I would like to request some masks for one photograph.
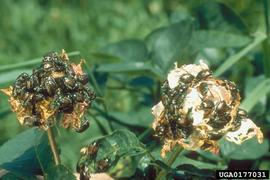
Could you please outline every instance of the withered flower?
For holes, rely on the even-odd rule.
[[[261,131],[248,117],[246,111],[239,108],[241,98],[238,90],[233,82],[226,80],[221,80],[214,77],[206,64],[201,61],[199,65],[192,64],[174,68],[169,73],[167,79],[162,86],[162,98],[160,102],[151,109],[155,119],[152,125],[156,136],[160,137],[164,142],[163,148],[160,154],[164,157],[167,152],[177,145],[189,150],[195,150],[199,148],[217,153],[219,150],[217,141],[223,137],[232,142],[240,144],[246,140],[256,136],[260,144],[263,139],[263,135]]]
[[[44,56],[40,67],[33,69],[33,73],[30,75],[23,73],[16,79],[13,85],[5,89],[0,90],[9,96],[9,101],[12,111],[16,113],[18,119],[20,124],[30,126],[37,126],[45,130],[49,127],[55,124],[55,118],[59,113],[63,113],[62,125],[66,128],[70,127],[74,129],[79,133],[88,128],[89,124],[83,117],[86,111],[90,106],[96,95],[86,86],[88,82],[88,78],[81,68],[83,61],[77,65],[69,62],[68,56],[63,49],[62,52],[59,56],[55,51]]]

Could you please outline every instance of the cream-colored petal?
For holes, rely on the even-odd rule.
[[[233,142],[237,144],[240,144],[245,141],[255,136],[257,136],[259,143],[262,143],[263,139],[263,135],[259,127],[256,126],[254,122],[250,119],[242,119],[240,128],[236,131],[232,132],[228,132],[226,135],[226,139],[229,141]]]
[[[168,83],[170,88],[172,89],[176,87],[179,83],[179,79],[183,73],[182,73],[180,68],[175,68],[174,70],[170,71],[167,77]]]
[[[195,111],[191,112],[193,113],[193,126],[196,126],[201,124],[204,123],[204,118],[203,120],[204,113],[205,112],[201,110],[199,111]]]
[[[188,73],[196,77],[198,73],[202,70],[204,70],[209,69],[207,65],[202,61],[204,60],[200,60],[200,64],[198,65],[194,64],[184,65],[179,68],[177,67],[177,63],[175,63],[176,65],[174,69],[170,71],[167,77],[168,82],[171,89],[176,87],[179,83],[179,80],[182,75]]]
[[[160,116],[164,109],[164,107],[161,101],[159,103],[155,105],[152,109],[152,113],[156,119],[157,118]]]
[[[210,68],[208,66],[203,59],[200,59],[199,62],[200,65],[203,70],[208,70]]]

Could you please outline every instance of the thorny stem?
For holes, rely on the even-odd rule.
[[[55,165],[59,165],[61,163],[60,158],[57,147],[54,135],[53,134],[51,127],[49,127],[47,131],[48,138],[49,142],[53,155],[55,163]]]
[[[165,163],[169,166],[171,166],[182,151],[184,149],[180,146],[176,146],[174,153],[173,151],[172,153]],[[162,170],[158,175],[156,179],[156,180],[160,180],[165,178],[167,174],[166,170]]]

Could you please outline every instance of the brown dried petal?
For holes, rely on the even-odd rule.
[[[79,129],[81,126],[81,118],[82,118],[84,114],[87,109],[88,105],[87,103],[77,103],[75,106],[74,111],[72,113],[68,114],[69,113],[64,113],[62,121],[62,125],[64,128],[68,128],[70,127],[75,129]]]
[[[1,89],[0,90],[1,91],[7,95],[7,96],[11,96],[12,94],[13,88],[11,85],[9,88]]]
[[[81,60],[79,64],[77,65],[73,63],[71,63],[71,65],[76,75],[83,75],[84,74],[82,68],[82,64],[85,63],[85,60]]]
[[[68,55],[67,54],[63,48],[60,55],[60,58],[66,61],[70,60],[69,59]]]
[[[9,96],[9,100],[8,100],[11,106],[12,111],[16,113],[17,118],[20,124],[24,124],[24,118],[30,114],[30,111],[23,107],[19,101],[20,100],[18,100],[11,96],[12,94],[13,87],[11,85],[10,87],[5,89],[1,89],[1,91],[5,93],[5,94]]]
[[[47,129],[47,124],[51,124],[52,123],[47,121],[52,120],[54,120],[54,117],[56,113],[56,111],[51,109],[50,106],[51,101],[52,103],[52,99],[51,98],[47,99],[41,101],[36,104],[36,108],[37,110],[40,114],[40,122],[42,125],[46,125],[42,128]]]

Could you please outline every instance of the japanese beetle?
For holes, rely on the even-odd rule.
[[[211,140],[215,140],[216,141],[221,139],[224,135],[223,133],[214,132],[210,132],[209,134],[208,132],[208,138]]]
[[[69,90],[73,90],[75,87],[76,82],[74,78],[71,76],[65,76],[63,79],[63,84],[64,84],[66,89]]]
[[[157,127],[156,125],[155,132],[154,136],[160,137],[160,138],[164,136],[165,130],[166,129],[165,125],[158,125]]]
[[[41,124],[38,117],[34,116],[28,116],[24,118],[23,123],[25,125],[29,127],[38,126],[42,125]]]
[[[27,90],[32,91],[33,91],[36,86],[38,86],[39,82],[38,77],[34,75],[31,75],[27,81],[26,84]]]
[[[237,114],[238,117],[242,119],[249,117],[248,116],[247,112],[243,109],[239,108]]]
[[[84,98],[83,92],[75,92],[72,94],[72,98],[74,102],[84,102],[85,99]]]
[[[89,127],[89,123],[85,118],[85,121],[81,122],[81,126],[77,129],[76,130],[75,128],[76,132],[81,133],[88,129]]]
[[[108,158],[104,158],[106,159],[99,160],[97,163],[97,171],[99,172],[103,172],[107,170],[109,168],[110,164],[110,159]]]
[[[44,79],[44,85],[47,92],[50,96],[54,95],[56,91],[56,90],[58,87],[54,79],[55,78],[53,78],[50,76]]]
[[[212,74],[212,72],[210,70],[206,69],[207,70],[203,70],[198,73],[196,77],[196,80],[197,82],[205,79],[211,76]]]
[[[230,111],[230,108],[226,103],[225,101],[221,101],[217,103],[216,106],[215,111],[219,114],[221,114],[227,112],[229,109]]]
[[[194,76],[190,74],[184,74],[180,77],[180,81],[186,84],[188,84],[192,83],[192,82],[194,78]]]
[[[80,82],[84,85],[86,85],[88,82],[88,78],[87,74],[83,74],[81,75],[76,75],[76,80]]]
[[[51,52],[50,52],[43,56],[43,57],[42,61],[45,62],[53,61],[53,60],[57,59],[57,52],[53,51]]]
[[[96,155],[97,151],[98,153],[99,146],[97,142],[95,140],[94,142],[90,144],[87,148],[87,154],[91,156]]]
[[[53,108],[59,109],[59,110],[63,112],[65,111],[67,113],[71,112],[73,109],[73,102],[72,97],[69,97],[72,95],[67,95],[59,94],[59,93],[55,96],[53,104]]]

